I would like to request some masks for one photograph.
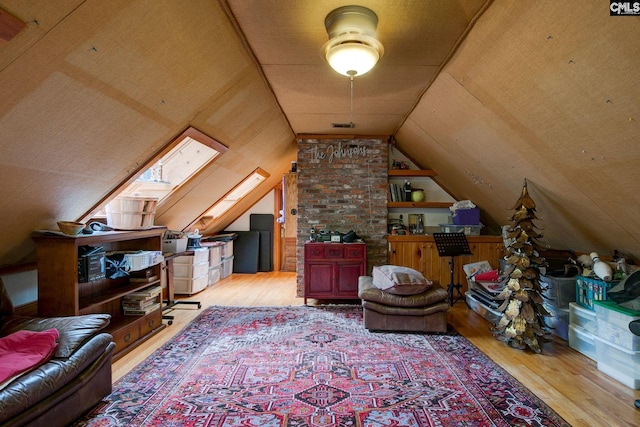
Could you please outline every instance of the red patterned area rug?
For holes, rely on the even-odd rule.
[[[75,426],[297,426],[568,426],[564,420],[503,369],[494,363],[467,340],[452,330],[444,334],[379,333],[367,331],[362,325],[362,309],[357,306],[297,307],[210,307],[136,368],[114,384],[114,390],[94,412],[78,422]]]

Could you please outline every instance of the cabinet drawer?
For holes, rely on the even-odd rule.
[[[138,322],[133,322],[128,325],[117,330],[112,332],[113,339],[116,345],[116,353],[123,350],[136,341],[140,338],[139,327]]]
[[[343,245],[339,245],[327,244],[328,245],[325,249],[325,257],[328,259],[332,259],[343,258]]]
[[[305,258],[308,259],[324,259],[325,257],[325,247],[322,243],[321,245],[307,245],[305,248]]]
[[[162,310],[158,310],[155,312],[150,314],[143,319],[141,319],[139,327],[141,337],[144,336],[157,328],[162,325]]]
[[[359,259],[363,258],[365,249],[365,245],[361,245],[357,244],[359,245],[345,245],[344,250],[344,257],[347,258],[355,259]]]

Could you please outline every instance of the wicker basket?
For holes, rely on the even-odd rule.
[[[81,234],[82,230],[84,229],[85,225],[82,223],[67,221],[60,221],[56,223],[62,232],[68,235],[77,235]]]

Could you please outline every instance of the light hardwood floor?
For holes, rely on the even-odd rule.
[[[630,389],[598,371],[595,362],[569,347],[566,341],[559,339],[544,345],[542,354],[534,354],[530,352],[513,349],[494,339],[491,335],[488,322],[466,307],[464,301],[459,301],[448,311],[448,322],[459,332],[543,400],[573,426],[640,426],[640,411],[633,406],[634,399],[640,398],[640,391]],[[303,299],[295,296],[295,273],[274,272],[253,274],[234,274],[196,295],[184,299],[201,301],[203,308],[211,305],[228,306],[274,306],[303,305]],[[171,312],[175,317],[173,324],[113,364],[113,376],[115,381],[139,364],[158,347],[177,333],[201,312],[195,306],[179,305]],[[321,303],[310,298],[309,305]]]

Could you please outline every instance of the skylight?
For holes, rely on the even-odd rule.
[[[185,184],[219,156],[227,151],[226,147],[214,139],[194,128],[189,127],[166,145],[162,150],[152,157],[109,195],[90,211],[84,219],[95,217],[105,217],[106,201],[121,197],[130,197],[157,198],[159,204],[179,188]]]
[[[120,193],[120,196],[132,196],[157,197],[160,202],[218,156],[220,152],[186,135],[176,146],[143,173]]]
[[[249,193],[253,190],[269,176],[269,174],[261,169],[258,168],[250,175],[237,185],[221,199],[212,206],[208,211],[203,214],[199,220],[201,225],[208,225],[220,217]]]

